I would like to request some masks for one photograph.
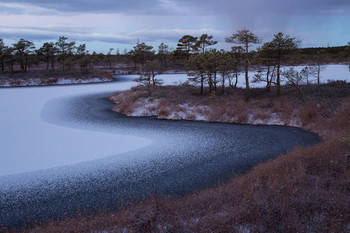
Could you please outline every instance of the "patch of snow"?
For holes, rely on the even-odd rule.
[[[276,113],[272,113],[271,115],[270,113],[270,117],[268,121],[267,122],[268,125],[285,125],[285,124],[279,117]]]
[[[140,107],[138,107],[134,108],[132,112],[126,115],[135,117],[140,116],[156,116],[157,114],[157,110],[159,107],[159,101],[157,100],[151,100],[147,98],[140,98],[135,105]]]
[[[346,82],[350,82],[350,74],[348,65],[338,64],[328,64],[330,65],[325,65],[323,69],[320,74],[320,83],[327,83],[329,79],[333,81],[338,80],[345,80]],[[162,74],[155,76],[159,79],[163,80],[165,85],[176,85],[187,82],[188,77],[186,73],[175,73],[173,74]],[[302,65],[300,66],[285,66],[281,67],[281,71],[287,70],[292,67],[299,72],[306,66]],[[238,81],[238,87],[245,88],[245,82],[243,72],[241,72]],[[257,83],[249,83],[252,88],[262,87],[266,87],[266,83],[262,82]],[[249,73],[250,82],[258,71],[255,70],[250,70]],[[315,75],[310,75],[309,79],[310,83],[316,83],[316,79],[317,79]],[[131,76],[137,79],[138,75],[121,75],[124,77]],[[282,83],[285,83],[284,79],[282,76]],[[228,79],[226,85],[228,87]]]
[[[248,114],[248,117],[247,122],[251,124],[253,124],[254,123],[252,119],[253,119],[254,115],[255,114]]]
[[[237,227],[236,226],[236,231],[239,233],[249,233],[253,232],[249,226],[245,225],[241,225]]]
[[[198,114],[195,115],[195,120],[200,121],[206,121],[207,119],[205,116]]]
[[[291,118],[291,119],[288,125],[294,127],[301,127],[302,125],[301,119],[299,117],[298,111],[294,110],[296,111],[293,111]]]
[[[191,222],[195,223],[199,223],[200,219],[201,218],[193,218],[192,217]]]
[[[251,121],[251,124],[250,121],[248,121],[250,124],[261,125],[265,124],[265,122],[263,120],[259,119],[258,119],[254,121]]]

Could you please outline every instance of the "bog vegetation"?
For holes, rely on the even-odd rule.
[[[318,133],[321,137],[321,142],[317,145],[306,148],[296,148],[275,159],[258,165],[246,174],[233,178],[227,183],[177,199],[167,197],[155,196],[140,203],[131,203],[118,211],[106,212],[91,216],[85,215],[58,222],[54,221],[28,230],[30,232],[226,232],[350,232],[350,206],[346,204],[350,202],[349,178],[350,174],[350,85],[342,81],[319,85],[302,85],[304,101],[300,99],[292,87],[282,86],[279,98],[263,89],[252,89],[250,94],[254,97],[247,103],[244,89],[237,88],[234,93],[224,97],[220,96],[200,95],[197,87],[189,86],[152,87],[152,96],[148,95],[147,87],[142,86],[114,96],[117,103],[118,111],[126,114],[142,99],[161,103],[154,111],[160,117],[165,117],[175,112],[181,112],[186,104],[188,108],[199,106],[195,113],[207,116],[205,120],[249,123],[250,118],[256,123],[265,122],[276,116],[285,125],[296,123],[298,127]],[[185,119],[194,120],[190,113]],[[208,93],[210,87],[205,87],[204,92]],[[271,88],[276,92],[276,87]]]
[[[271,41],[263,43],[258,36],[243,28],[225,39],[233,45],[231,51],[218,50],[212,47],[217,43],[212,36],[204,34],[199,37],[187,35],[180,38],[176,50],[171,50],[165,43],[160,44],[157,51],[145,43],[137,43],[130,52],[122,54],[112,54],[113,50],[107,55],[92,53],[88,53],[83,45],[76,48],[74,42],[67,42],[67,38],[61,36],[58,42],[45,44],[38,50],[34,50],[31,42],[24,42],[27,46],[21,53],[15,46],[9,47],[0,44],[2,72],[14,73],[16,66],[19,72],[29,72],[31,66],[40,61],[46,63],[46,69],[68,70],[80,66],[81,71],[87,71],[95,66],[103,66],[113,71],[120,71],[140,74],[136,81],[141,85],[129,91],[110,97],[116,104],[115,110],[128,115],[139,106],[145,107],[145,101],[157,103],[157,107],[149,110],[159,117],[173,119],[176,112],[187,111],[179,119],[196,120],[196,115],[204,116],[202,120],[241,123],[267,124],[272,121],[285,125],[296,126],[319,134],[322,140],[318,145],[307,148],[296,148],[274,160],[258,165],[246,174],[233,178],[227,183],[178,199],[155,197],[141,203],[131,204],[116,212],[105,212],[97,215],[69,218],[65,221],[53,222],[27,230],[34,232],[350,232],[350,198],[350,88],[349,83],[341,82],[320,83],[320,75],[323,65],[329,63],[350,62],[350,44],[342,47],[318,48],[298,48],[299,43],[296,38],[280,33],[275,34]],[[171,70],[187,70],[189,78],[187,83],[174,87],[161,87],[156,75]],[[238,73],[244,71],[245,89],[237,88]],[[300,72],[292,68],[285,71],[280,70],[282,65],[301,65],[305,66]],[[251,82],[263,82],[267,85],[263,88],[250,88]],[[248,73],[251,68],[258,70],[257,74],[253,77]],[[312,75],[317,77],[316,83],[312,84],[308,78]]]

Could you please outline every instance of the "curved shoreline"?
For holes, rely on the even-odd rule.
[[[259,127],[244,125],[239,126],[230,124],[178,121],[162,121],[152,118],[130,118],[115,114],[109,110],[113,104],[108,102],[103,98],[107,94],[101,94],[67,98],[60,98],[50,103],[53,109],[55,104],[64,103],[68,111],[61,115],[57,115],[58,119],[51,119],[51,123],[64,122],[63,126],[74,127],[81,127],[91,130],[113,131],[117,130],[127,134],[138,134],[155,139],[155,143],[146,148],[132,152],[124,153],[121,161],[116,157],[111,157],[74,166],[67,166],[69,176],[62,175],[52,181],[44,175],[50,175],[50,171],[41,171],[36,173],[40,178],[36,185],[28,189],[19,189],[21,194],[14,192],[5,192],[7,199],[6,203],[0,201],[5,208],[0,213],[3,225],[14,226],[21,226],[34,221],[44,221],[51,218],[57,219],[64,213],[73,213],[84,210],[93,213],[101,209],[117,208],[119,201],[135,200],[153,193],[161,195],[183,195],[216,185],[231,178],[233,174],[237,174],[248,170],[257,163],[276,157],[296,145],[308,143],[300,137],[304,135],[312,145],[318,141],[316,136],[297,129],[281,127]],[[275,141],[277,131],[281,134],[278,138],[286,144],[284,148],[272,149],[270,145],[277,145]],[[253,129],[254,140],[246,133]],[[247,161],[238,162],[238,157],[247,157]],[[23,203],[15,200],[18,195],[22,196]],[[51,204],[42,209],[42,202]],[[254,148],[245,145],[254,142]],[[270,134],[270,139],[266,139],[266,134]],[[214,136],[218,140],[210,140]],[[238,140],[242,144],[237,147]],[[244,131],[236,132],[238,128]],[[233,156],[237,152],[239,156]]]

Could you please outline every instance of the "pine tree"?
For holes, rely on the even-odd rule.
[[[186,57],[186,62],[190,61],[189,60],[190,54],[194,53],[198,51],[197,41],[198,37],[194,37],[190,35],[184,35],[179,41],[177,45],[177,49],[176,50],[178,55],[180,55]]]
[[[33,52],[35,47],[34,48],[34,43],[28,40],[23,39],[21,38],[18,42],[13,44],[13,49],[19,61],[21,69],[22,72],[26,72],[28,71],[29,57]]]
[[[217,43],[218,42],[213,40],[213,36],[212,35],[208,36],[207,34],[203,34],[198,40],[196,43],[196,46],[201,49],[203,54],[204,54],[205,50],[206,47],[211,46],[217,44]]]
[[[280,97],[280,89],[281,87],[280,82],[281,84],[280,77],[280,73],[281,59],[283,55],[292,50],[294,50],[298,47],[298,43],[296,39],[291,37],[287,34],[288,35],[284,35],[282,32],[280,32],[274,35],[274,39],[270,42],[265,43],[263,46],[266,50],[268,50],[272,52],[272,57],[273,55],[276,60],[277,66],[277,75],[276,80],[277,90],[276,95]]]
[[[245,52],[246,57],[245,62],[245,71],[246,91],[246,100],[249,101],[250,97],[249,78],[248,74],[249,64],[249,48],[252,44],[256,44],[260,43],[260,39],[253,33],[250,30],[246,29],[241,29],[243,30],[239,30],[230,37],[227,37],[226,40],[227,43],[231,43],[243,45]]]

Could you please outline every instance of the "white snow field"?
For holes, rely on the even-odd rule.
[[[350,82],[350,78],[349,65],[335,64],[331,64],[333,65],[329,65],[321,66],[320,79],[320,83],[327,83],[328,81],[332,81],[337,80]],[[299,72],[306,66],[298,66],[294,67],[281,67],[281,71],[283,71],[290,68],[294,68],[296,72],[297,71]],[[309,78],[309,83],[312,84],[316,84],[317,82],[317,76],[315,75],[310,75]],[[244,75],[245,74],[241,73],[239,81],[239,86],[243,87],[245,86]],[[250,86],[255,87],[263,87],[267,84],[265,83],[254,83]],[[254,76],[256,72],[251,72],[248,76],[253,77]],[[282,83],[284,83],[284,79],[282,76]],[[305,79],[302,83],[306,83]],[[252,78],[249,79],[252,80]]]
[[[89,161],[106,157],[141,148],[146,146],[153,142],[150,139],[126,135],[71,128],[50,124],[43,120],[40,115],[46,103],[51,100],[59,97],[102,92],[126,90],[137,84],[131,80],[138,76],[128,75],[122,75],[129,81],[98,84],[37,87],[15,88],[0,88],[0,106],[1,110],[0,119],[0,177],[2,176],[57,167]],[[343,80],[350,81],[350,73],[347,65],[328,65],[321,73],[321,82],[327,82],[327,80]],[[158,75],[158,77],[164,80],[164,85],[184,83],[188,77],[184,74]],[[242,74],[239,81],[240,86],[245,86]]]
[[[129,89],[134,83],[130,82],[98,84],[66,86],[34,87],[26,88],[8,88],[0,89],[0,106],[2,110],[0,116],[0,176],[38,170],[72,164],[96,159],[140,148],[148,145],[151,141],[148,139],[130,136],[107,133],[96,132],[87,130],[62,127],[47,123],[41,119],[40,114],[47,101],[56,97],[95,92],[114,91]]]

